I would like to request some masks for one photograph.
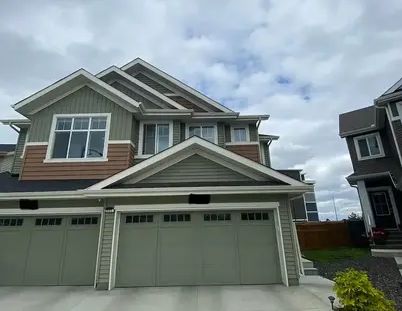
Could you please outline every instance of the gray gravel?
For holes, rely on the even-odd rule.
[[[334,262],[314,262],[315,267],[318,269],[320,275],[332,280],[335,276],[336,272],[344,270],[351,267],[360,270],[367,271],[370,279],[375,287],[383,291],[388,298],[394,300],[397,306],[397,310],[402,310],[402,278],[397,267],[395,260],[392,258],[380,258],[369,256],[362,257],[358,259],[347,259]]]

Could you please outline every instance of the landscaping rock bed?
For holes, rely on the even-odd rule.
[[[397,267],[395,260],[392,258],[379,258],[368,255],[357,259],[345,259],[328,262],[314,262],[315,267],[318,269],[320,275],[331,280],[335,277],[336,272],[342,271],[348,268],[355,268],[355,269],[367,271],[370,279],[375,287],[383,291],[387,297],[395,302],[397,306],[397,310],[402,310],[402,278]]]

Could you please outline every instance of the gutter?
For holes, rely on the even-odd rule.
[[[86,189],[73,191],[59,191],[37,192],[22,192],[0,193],[0,201],[27,199],[37,200],[40,199],[74,199],[103,198],[128,197],[151,196],[171,196],[195,194],[256,194],[260,193],[271,194],[305,193],[314,189],[310,186],[306,185],[307,186],[243,186],[238,188],[231,186],[209,187],[186,187],[164,188],[135,188],[113,189],[89,190]]]

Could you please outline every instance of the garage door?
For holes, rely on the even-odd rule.
[[[44,216],[42,217],[0,217],[0,285],[92,285],[94,281],[99,229],[99,216]]]
[[[122,214],[121,218],[116,269],[116,287],[141,286],[198,285],[239,284],[263,284],[280,283],[280,274],[279,259],[273,215],[272,211],[253,211],[235,212],[226,211],[222,212],[209,212],[149,214]]]

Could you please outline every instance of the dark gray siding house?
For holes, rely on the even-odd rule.
[[[269,145],[278,136],[258,134],[260,122],[268,119],[268,115],[240,115],[141,59],[136,59],[121,68],[113,66],[95,75],[81,69],[14,105],[14,109],[26,118],[22,120],[2,120],[3,124],[13,127],[19,134],[11,170],[0,174],[0,285],[92,285],[97,289],[111,289],[115,287],[193,285],[250,284],[272,284],[297,285],[301,274],[300,255],[292,214],[292,200],[312,192],[314,187],[301,179],[271,168]]]
[[[402,212],[402,179],[401,152],[400,148],[402,140],[399,130],[401,126],[400,114],[402,98],[401,80],[385,93],[374,101],[374,105],[339,115],[339,128],[340,136],[346,140],[352,162],[354,172],[347,177],[348,183],[358,189],[365,224],[368,231],[375,227],[393,231],[400,228],[400,216]]]

